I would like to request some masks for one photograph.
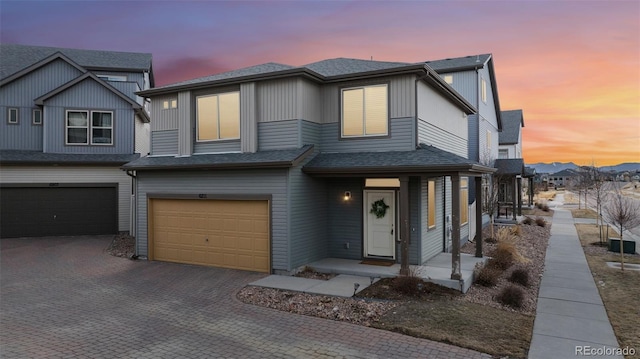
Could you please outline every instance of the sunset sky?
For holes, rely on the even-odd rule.
[[[640,1],[433,1],[413,2],[281,1],[233,2],[211,1],[50,1],[42,2],[1,0],[0,5],[0,41],[6,43],[152,53],[157,86],[266,62],[300,65],[328,58],[343,57],[389,61],[413,62],[486,53],[493,53],[502,110],[523,109],[525,118],[523,147],[526,163],[572,161],[578,164],[610,165],[625,162],[640,162]]]

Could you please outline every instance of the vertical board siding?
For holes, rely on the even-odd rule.
[[[468,154],[467,143],[466,139],[457,136],[433,125],[421,119],[418,119],[418,136],[419,142],[436,147],[443,150],[466,158]]]
[[[241,140],[226,140],[222,141],[194,142],[194,154],[211,153],[238,152],[240,152],[241,148]]]
[[[118,231],[129,231],[131,191],[131,178],[124,171],[120,170],[118,166],[114,167],[78,166],[67,167],[61,166],[4,166],[0,169],[2,183],[22,184],[35,183],[118,183]]]
[[[197,194],[204,193],[212,195],[218,194],[225,195],[271,195],[271,230],[272,270],[289,271],[289,261],[287,189],[287,170],[245,170],[243,171],[205,171],[183,172],[138,172],[138,197],[137,206],[138,230],[136,239],[138,254],[142,256],[148,256],[148,214],[147,210],[148,194]]]
[[[44,152],[57,153],[92,153],[111,154],[119,153],[126,154],[134,152],[134,112],[130,103],[117,96],[100,84],[91,79],[87,79],[46,101],[45,100],[46,115],[44,123]],[[65,133],[66,109],[93,110],[100,110],[113,111],[113,145],[66,145]]]
[[[384,138],[358,138],[340,139],[340,123],[331,123],[323,124],[321,132],[322,136],[322,150],[326,152],[354,152],[377,151],[407,151],[415,149],[414,132],[414,118],[394,118],[390,120],[390,137]]]
[[[104,81],[131,99],[137,102],[142,105],[142,104],[138,102],[138,96],[134,93],[141,90],[136,82],[108,81]]]
[[[421,178],[421,216],[422,220],[421,227],[421,263],[424,263],[438,254],[444,251],[443,244],[443,230],[444,226],[443,215],[443,182],[441,178],[432,178],[435,182],[435,191],[436,201],[435,205],[436,225],[432,228],[428,228],[428,182],[431,178]]]
[[[135,153],[140,153],[142,157],[148,155],[150,152],[150,124],[144,122],[136,115],[135,124]]]
[[[479,119],[477,114],[473,114],[468,116],[468,158],[475,161],[479,161],[481,152],[483,156],[486,152],[482,151],[479,143],[479,132],[480,134],[479,125]]]
[[[478,140],[479,156],[477,160],[482,163],[490,164],[494,160],[498,158],[499,142],[499,134],[497,126],[492,123],[488,120],[483,117],[480,120],[478,128]],[[487,143],[487,131],[491,131],[491,140],[490,149]]]
[[[291,148],[295,148],[299,147],[298,135],[299,127],[299,120],[286,120],[288,121],[264,122],[258,123],[258,150],[261,151]]]
[[[421,220],[421,210],[422,206],[421,189],[421,185],[420,178],[411,177],[409,184],[410,196],[409,194],[410,206],[410,224],[411,230],[409,248],[409,264],[416,265],[421,265],[421,231],[423,226]],[[401,245],[397,245],[397,258],[400,258],[401,249]],[[399,229],[400,225],[395,226]]]
[[[444,179],[444,184],[443,184],[445,188],[444,193],[444,203],[445,209],[444,213],[445,217],[445,226],[451,228],[452,226],[452,186],[451,177],[447,176]],[[446,235],[445,246],[445,251],[450,253],[451,247],[452,234]],[[450,221],[447,224],[446,218]]]
[[[151,108],[150,112],[151,122],[151,131],[171,130],[178,129],[179,109],[182,103],[178,102],[178,109],[162,109],[163,102],[178,98],[178,94],[171,95],[167,95],[152,97],[151,100]]]
[[[300,112],[299,118],[316,123],[322,123],[322,93],[321,86],[305,79],[299,79],[298,83],[300,94],[299,100]]]
[[[178,133],[178,153],[181,155],[190,155],[192,152],[194,135],[195,131],[193,128],[194,124],[194,121],[192,121],[191,100],[189,91],[178,92],[177,101]]]
[[[322,111],[323,117],[322,123],[339,123],[341,115],[340,104],[341,88],[356,86],[373,85],[388,83],[389,107],[389,118],[415,117],[415,75],[407,75],[405,76],[383,77],[376,79],[325,85],[322,90],[322,97],[323,107]]]
[[[478,96],[479,86],[477,75],[474,69],[470,71],[465,71],[449,73],[445,74],[441,74],[441,78],[447,75],[453,75],[453,83],[450,85],[469,102],[475,107],[478,108]]]
[[[480,114],[483,117],[491,124],[497,127],[497,116],[495,108],[495,104],[493,96],[493,86],[496,85],[491,83],[491,78],[489,72],[488,67],[478,70],[479,76],[485,80],[487,84],[487,94],[486,103],[480,99],[479,106],[477,107]],[[480,93],[481,89],[480,88],[480,79],[478,79],[477,93]]]
[[[12,106],[0,106],[0,149],[5,150],[9,149],[14,150],[27,150],[42,151],[43,147],[43,125],[32,125],[32,112],[35,107],[18,107],[18,114],[19,124],[7,124],[8,108],[15,108]],[[46,118],[43,110],[42,117],[45,122]]]
[[[252,153],[257,151],[258,142],[257,123],[257,115],[256,110],[257,106],[256,101],[256,84],[253,82],[249,83],[244,83],[240,85],[240,125],[241,147],[241,152],[248,152]]]
[[[327,180],[327,217],[326,227],[328,243],[328,255],[334,258],[353,259],[360,260],[363,256],[363,182],[361,178],[342,178]],[[344,191],[351,191],[352,197],[350,201],[344,201]]]
[[[290,247],[291,258],[290,263],[290,270],[329,256],[326,235],[327,200],[325,187],[325,182],[320,179],[313,178],[305,174],[301,170],[303,163],[289,170],[289,219]]]
[[[151,154],[155,156],[168,155],[178,155],[178,129],[175,130],[155,131],[151,131]]]
[[[126,82],[133,82],[137,84],[139,88],[143,89],[145,84],[144,83],[144,74],[142,71],[138,72],[129,72],[107,71],[92,71],[95,75],[101,75],[126,76]],[[109,83],[118,82],[116,81],[112,81]]]
[[[276,80],[261,82],[257,87],[257,106],[258,122],[266,122],[296,119],[300,117],[298,110],[298,80],[294,78]]]

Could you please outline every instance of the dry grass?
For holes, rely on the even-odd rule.
[[[623,271],[608,267],[606,262],[619,262],[620,254],[609,252],[606,248],[593,245],[599,241],[598,226],[590,224],[577,224],[576,226],[581,243],[585,251],[585,255],[595,281],[598,285],[599,292],[621,348],[627,347],[640,348],[640,326],[637,321],[640,314],[638,298],[640,298],[640,272],[627,270]],[[625,255],[625,263],[631,263],[640,264],[640,255]]]
[[[554,190],[548,190],[550,191],[542,191],[537,194],[534,196],[534,200],[537,202],[542,200],[546,201],[553,200],[558,192]]]
[[[554,211],[550,209],[549,211],[544,211],[539,208],[535,207],[532,209],[523,209],[522,211],[523,215],[528,216],[546,216],[548,217],[553,216]]]
[[[573,218],[582,218],[593,219],[597,219],[597,214],[594,210],[588,209],[570,209],[571,212],[573,216]]]
[[[579,199],[577,195],[573,193],[569,192],[566,192],[564,195],[564,204],[567,205],[575,205],[579,204]]]

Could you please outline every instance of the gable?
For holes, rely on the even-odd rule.
[[[89,76],[69,86],[65,86],[60,90],[55,90],[51,93],[40,98],[35,102],[48,106],[55,106],[91,108],[103,109],[120,108],[132,109],[132,104],[128,98],[122,94],[117,94],[117,90],[109,88],[92,77]]]

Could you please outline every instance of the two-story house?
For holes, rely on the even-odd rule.
[[[149,152],[149,117],[142,98],[134,93],[153,87],[153,75],[150,54],[103,51],[2,44],[0,48],[0,203],[0,237],[106,234],[114,234],[120,231],[133,231],[134,224],[129,221],[133,180],[119,167]]]
[[[137,255],[150,259],[234,268],[273,273],[286,273],[323,258],[405,260],[418,265],[443,252],[449,235],[459,244],[460,228],[469,221],[467,210],[461,210],[474,178],[494,170],[468,159],[467,119],[476,109],[426,65],[337,58],[298,67],[269,63],[138,92],[140,96],[150,98],[153,117],[151,125],[151,155],[122,166],[136,177]],[[452,278],[460,275],[460,253],[454,244]]]
[[[469,116],[468,121],[468,158],[488,166],[494,167],[494,162],[498,157],[498,144],[499,134],[503,127],[502,113],[501,113],[493,58],[492,54],[483,54],[429,61],[425,62],[440,74],[444,81],[452,87],[477,109],[476,113]],[[476,233],[482,233],[475,230],[477,226],[473,222],[477,212],[482,212],[481,205],[477,206],[476,192],[472,185],[469,192],[468,205],[469,216],[472,220],[468,228],[463,228],[462,240],[468,239],[476,239]],[[484,182],[482,187],[484,192],[489,191],[490,183],[490,176],[485,176],[477,179]],[[484,216],[483,222],[488,222],[488,216]]]

